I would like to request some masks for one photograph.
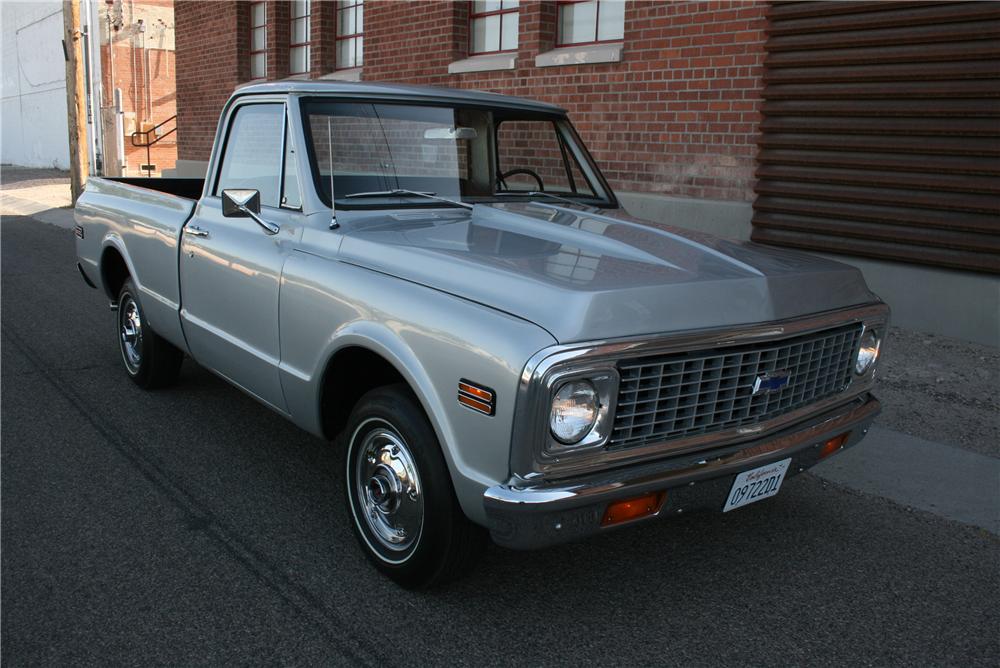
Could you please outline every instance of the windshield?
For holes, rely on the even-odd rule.
[[[611,194],[567,120],[558,115],[505,109],[307,100],[302,105],[313,175],[322,198],[330,204],[331,180],[338,208],[396,206],[401,202],[423,206],[449,205],[444,200],[471,203],[517,199],[546,199],[546,193],[591,206],[611,206]]]

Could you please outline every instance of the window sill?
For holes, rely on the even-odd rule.
[[[472,72],[507,70],[515,70],[517,53],[502,53],[500,54],[489,54],[472,56],[466,59],[453,62],[449,64],[448,70],[449,74]]]
[[[623,42],[615,43],[560,47],[538,55],[535,59],[535,67],[544,67],[604,63],[615,63],[621,61]]]
[[[360,81],[363,70],[363,67],[358,67],[356,68],[337,70],[323,75],[318,78],[324,80],[347,81]]]

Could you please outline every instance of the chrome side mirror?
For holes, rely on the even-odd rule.
[[[251,213],[260,214],[260,194],[258,190],[244,189],[228,189],[222,191],[222,211],[224,217],[250,217]]]
[[[264,220],[260,217],[260,194],[258,190],[244,189],[228,189],[222,191],[222,212],[224,217],[250,217],[269,234],[273,235],[279,232],[279,226]]]

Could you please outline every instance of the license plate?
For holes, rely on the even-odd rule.
[[[787,470],[792,460],[790,458],[747,471],[738,475],[723,508],[724,513],[750,504],[777,494]]]

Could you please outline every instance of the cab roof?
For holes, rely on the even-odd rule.
[[[262,94],[291,94],[381,99],[389,101],[445,102],[520,109],[544,112],[566,114],[565,110],[557,106],[529,99],[487,92],[440,87],[382,83],[350,82],[319,80],[282,80],[269,82],[248,84],[237,88],[232,97]]]

